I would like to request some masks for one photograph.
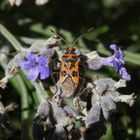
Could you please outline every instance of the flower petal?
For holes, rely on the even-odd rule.
[[[113,67],[118,73],[119,71],[123,65],[120,61],[120,60],[114,57],[113,57],[112,61],[113,59],[112,64],[113,62]]]
[[[124,56],[125,56],[122,50],[120,49],[119,48],[118,54],[118,58],[123,60],[124,62]]]
[[[34,81],[36,80],[39,74],[38,68],[36,67],[32,68],[31,68],[28,73],[28,79]]]
[[[28,52],[26,56],[27,60],[31,62],[35,62],[36,60],[36,56],[30,52]]]
[[[32,63],[29,61],[21,61],[20,60],[19,65],[22,69],[28,70],[32,67]]]
[[[49,76],[50,71],[48,67],[44,66],[42,66],[38,67],[38,68],[40,75],[40,79],[43,79],[41,80],[48,78]]]
[[[112,44],[108,47],[111,49],[115,52],[119,51],[118,50],[117,45],[116,44]]]
[[[35,66],[33,65],[36,61],[35,60],[35,55],[33,55],[33,54],[29,52],[28,54],[27,52],[26,59],[28,60],[24,61],[20,61],[19,64],[19,66],[23,69],[28,70],[33,67]]]
[[[19,62],[19,66],[24,69],[28,70],[28,79],[34,81],[36,80],[39,74],[40,74],[40,79],[44,79],[48,77],[49,77],[49,69],[50,68],[46,67],[46,63],[48,63],[48,59],[45,57],[41,56],[37,56],[29,52],[29,54],[28,52],[26,56],[27,60],[28,61]]]
[[[48,59],[47,59],[44,57],[40,57],[42,56],[36,58],[36,62],[40,65],[44,65],[45,66]]]
[[[119,73],[123,79],[127,80],[131,80],[131,76],[129,75],[124,67],[122,67],[119,72]]]
[[[115,44],[112,44],[108,47],[114,51],[114,57],[118,58],[119,59],[123,59],[124,58],[124,54],[122,50],[121,52],[121,49],[116,46]]]
[[[107,58],[103,58],[101,62],[102,64],[102,65],[106,66],[110,66],[114,68],[116,72],[118,72],[122,78],[126,80],[130,80],[131,78],[129,74],[127,73],[125,68],[123,67],[125,63],[124,60],[124,55],[123,51],[114,44],[113,44],[109,46],[114,52],[113,56]]]
[[[101,59],[101,64],[105,66],[112,66],[113,68],[113,56],[109,57]]]

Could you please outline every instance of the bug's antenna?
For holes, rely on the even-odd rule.
[[[90,32],[94,29],[92,26],[91,28],[87,30],[87,31],[82,34],[74,41],[73,46],[85,35]]]
[[[61,38],[62,38],[62,39],[67,45],[70,44],[69,42],[64,39],[64,37],[63,37],[55,32],[55,31],[50,28],[48,29],[57,36]]]

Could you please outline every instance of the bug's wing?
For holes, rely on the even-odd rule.
[[[69,74],[67,67],[64,65],[66,65],[65,62],[62,61],[61,63],[60,70],[61,68],[60,74],[60,78],[59,78],[61,83],[65,83],[64,82],[68,76],[68,72]]]
[[[79,81],[79,65],[78,67],[79,61],[79,57],[78,60],[75,62],[74,67],[72,67],[71,71],[70,69],[70,74],[74,83],[77,85],[78,85]]]
[[[70,76],[68,76],[62,84],[61,89],[62,89],[62,93],[65,95],[69,96],[73,95],[77,87],[77,85],[75,84]]]

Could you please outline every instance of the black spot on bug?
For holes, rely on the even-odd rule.
[[[72,74],[73,77],[77,77],[78,75],[77,71],[73,71]]]
[[[63,62],[64,60],[67,64],[69,61],[68,56],[63,56]]]
[[[73,62],[72,59],[68,59],[68,62]]]
[[[65,77],[67,75],[66,71],[62,71],[61,74],[61,76]]]

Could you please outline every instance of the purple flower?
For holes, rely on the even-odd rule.
[[[102,61],[102,65],[109,66],[113,67],[116,71],[117,72],[118,72],[123,79],[127,80],[131,80],[131,79],[130,75],[129,75],[124,67],[125,62],[124,59],[124,53],[120,50],[122,49],[118,48],[115,44],[113,44],[109,46],[111,50],[112,49],[114,51],[114,55],[112,56],[107,58],[103,58]]]
[[[36,80],[39,75],[40,79],[42,79],[42,80],[47,78],[48,76],[49,78],[49,71],[50,73],[49,67],[45,66],[48,64],[48,59],[42,56],[37,56],[31,53],[29,53],[26,55],[26,59],[28,60],[24,61],[20,61],[19,64],[19,66],[23,69],[27,70],[28,72],[28,79],[34,81]]]

